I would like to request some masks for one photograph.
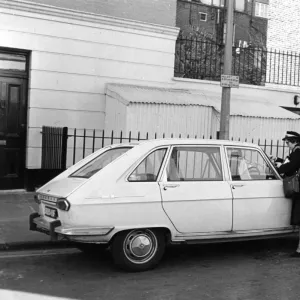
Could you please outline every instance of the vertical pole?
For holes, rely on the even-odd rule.
[[[232,55],[233,33],[233,22],[234,4],[234,0],[227,0],[227,10],[226,33],[225,47],[224,62],[224,75],[231,75],[232,61]],[[220,126],[220,139],[224,139],[229,140],[229,129],[230,109],[230,105],[231,87],[222,87],[222,96]]]
[[[75,164],[76,160],[76,137],[77,139],[76,132],[76,127],[74,130],[74,137],[73,152],[73,166]]]
[[[93,131],[93,136],[92,149],[92,153],[96,152],[95,151],[95,137],[96,139],[95,132],[95,128]]]
[[[85,158],[86,142],[86,129],[84,129],[83,140],[83,153],[82,158]]]
[[[63,127],[62,138],[62,145],[61,164],[61,168],[62,170],[66,170],[67,164],[67,151],[68,133],[68,127]],[[75,137],[74,138],[75,140]]]

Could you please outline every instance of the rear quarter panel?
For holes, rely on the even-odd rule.
[[[133,228],[166,227],[173,231],[175,229],[166,215],[162,207],[160,190],[158,182],[130,182],[126,181],[127,175],[152,148],[146,145],[145,147],[138,147],[127,152],[121,157],[96,174],[85,184],[79,188],[68,197],[72,207],[68,213],[68,225],[85,226],[113,226],[122,229]]]

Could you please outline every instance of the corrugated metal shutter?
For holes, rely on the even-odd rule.
[[[205,106],[194,106],[190,105],[188,106],[164,104],[157,104],[135,103],[131,103],[128,108],[128,126],[127,128],[133,132],[138,132],[149,133],[149,138],[153,137],[156,132],[160,138],[164,132],[166,137],[171,137],[172,133],[175,138],[181,134],[182,137],[196,137],[204,137],[209,138],[211,135],[216,136],[216,132],[212,132],[212,114],[213,108]]]

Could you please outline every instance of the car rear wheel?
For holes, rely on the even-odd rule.
[[[131,271],[136,272],[149,270],[155,267],[163,256],[165,248],[165,236],[163,230],[153,229],[134,229],[136,230],[127,231],[118,233],[114,240],[113,239],[111,250],[114,261],[116,265],[127,271]]]

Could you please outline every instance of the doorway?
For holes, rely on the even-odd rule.
[[[24,179],[26,148],[27,114],[28,75],[28,52],[18,50],[0,49],[0,190],[13,189],[24,189]]]

